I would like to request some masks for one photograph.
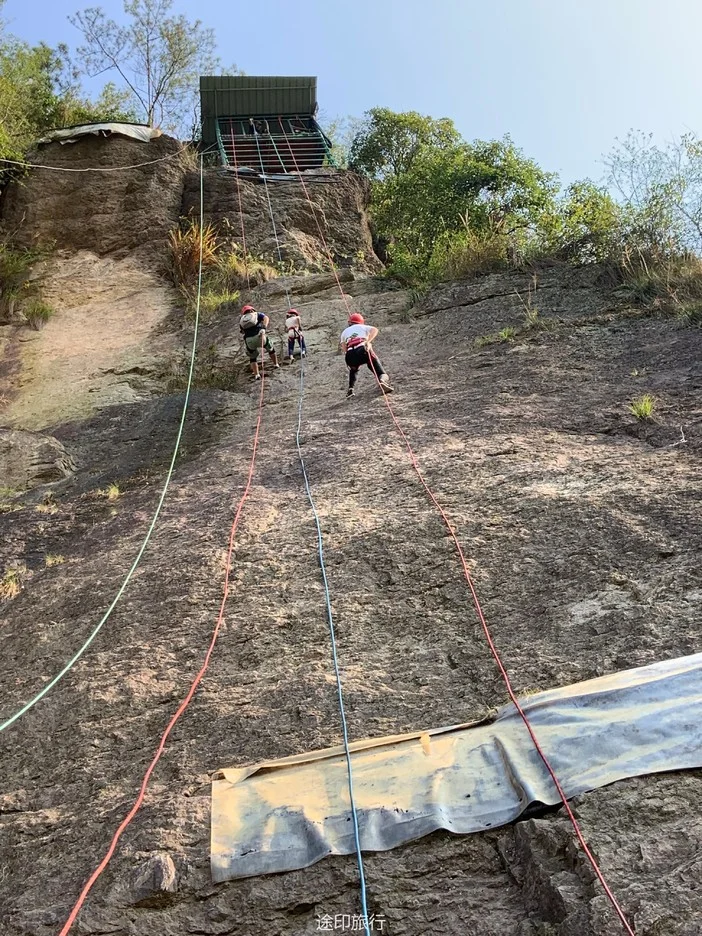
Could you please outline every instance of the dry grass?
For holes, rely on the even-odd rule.
[[[51,515],[58,513],[58,507],[55,503],[51,502],[47,502],[36,505],[35,511],[42,514]]]
[[[64,556],[56,554],[47,554],[44,559],[45,565],[48,568],[52,567],[56,565],[62,564],[66,561]]]
[[[692,255],[661,257],[647,256],[640,251],[623,251],[614,275],[619,278],[623,288],[634,302],[676,315],[686,324],[702,327],[702,258]]]
[[[190,286],[197,280],[199,272],[201,241],[202,243],[202,259],[203,269],[215,265],[217,258],[217,252],[219,245],[214,227],[208,223],[202,230],[198,221],[189,220],[186,224],[171,231],[168,238],[170,253],[170,271],[174,283],[179,286]]]
[[[11,600],[18,596],[22,588],[23,577],[27,574],[27,567],[22,565],[11,569],[6,570],[0,582],[0,600]]]

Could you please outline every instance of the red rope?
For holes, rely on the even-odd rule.
[[[539,742],[532,726],[513,689],[509,676],[494,642],[477,594],[464,553],[454,529],[447,515],[423,475],[409,440],[398,420],[373,366],[372,370],[379,387],[383,393],[383,398],[392,419],[405,444],[414,470],[431,501],[438,511],[449,533],[457,551],[465,578],[471,593],[475,609],[493,657],[500,671],[510,699],[518,712],[540,757],[550,776],[561,799],[579,842],[595,873],[621,922],[628,936],[636,936],[616,898],[606,881],[598,863],[587,844],[579,824],[574,814],[556,774]],[[339,289],[348,309],[348,305],[325,238],[318,221],[317,226],[335,275]],[[309,193],[302,177],[299,177],[315,219],[316,215]],[[292,158],[297,168],[294,154],[286,137]],[[368,350],[370,357],[371,351],[370,346]]]
[[[256,460],[261,425],[263,396],[265,378],[262,374],[256,425],[253,442],[253,449],[245,489],[238,503],[230,533],[225,572],[223,595],[214,630],[201,668],[193,681],[187,694],[172,717],[161,737],[157,750],[144,775],[138,795],[132,807],[115,832],[107,852],[86,883],[58,936],[67,936],[93,886],[108,864],[124,831],[134,818],[143,803],[150,778],[163,752],[169,735],[192,699],[208,667],[224,618],[224,611],[229,592],[230,569],[235,537],[243,507],[250,491]]]
[[[243,213],[241,190],[236,152],[235,136],[234,134],[233,123],[230,122],[230,131],[234,164],[241,225],[242,240],[243,258],[247,285],[247,289],[250,290],[250,281],[248,269],[245,229]]]
[[[346,295],[343,290],[330,249],[328,245],[323,231],[318,219],[315,206],[311,199],[309,192],[299,167],[292,147],[289,139],[283,128],[283,135],[291,156],[295,169],[298,174],[306,197],[310,205],[311,211],[323,244],[342,299],[349,314],[351,312]]]

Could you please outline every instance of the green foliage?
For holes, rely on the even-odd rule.
[[[460,137],[451,120],[446,118],[437,120],[414,112],[396,113],[386,108],[374,108],[366,113],[363,123],[357,128],[349,149],[348,165],[352,170],[365,174],[378,182],[410,171],[416,157],[426,149],[434,150],[458,145]]]
[[[625,220],[623,210],[605,188],[596,185],[589,180],[582,180],[572,184],[566,191],[539,220],[540,249],[542,253],[565,260],[581,263],[600,262],[611,258],[621,244]]]
[[[10,321],[18,317],[28,303],[35,302],[39,285],[38,278],[31,279],[32,266],[45,256],[45,251],[38,249],[14,247],[7,241],[0,241],[0,319]]]
[[[54,310],[47,304],[41,300],[34,298],[27,303],[22,310],[27,324],[35,330],[40,330],[54,314]]]
[[[652,418],[655,408],[656,401],[654,397],[649,394],[645,394],[640,397],[635,399],[630,403],[629,408],[630,412],[640,420],[648,420]]]
[[[30,144],[47,129],[57,124],[58,100],[53,87],[58,67],[56,53],[44,44],[34,47],[10,37],[0,37],[0,157],[10,159],[21,160]]]
[[[112,85],[107,84],[96,101],[92,101],[80,93],[75,73],[70,64],[67,47],[61,45],[56,50],[42,43],[34,47],[5,33],[0,22],[0,158],[22,160],[28,148],[47,131],[56,127],[97,120],[132,120],[134,116],[126,105],[126,97]]]
[[[216,43],[214,31],[203,26],[200,20],[190,20],[184,15],[170,15],[174,0],[124,0],[125,26],[108,18],[100,7],[89,7],[70,18],[71,23],[82,33],[84,44],[77,49],[82,72],[89,75],[112,72],[120,80],[131,106],[145,123],[190,133],[198,122],[195,117],[200,74],[214,74],[221,67],[214,53]],[[235,67],[228,73],[237,73]]]

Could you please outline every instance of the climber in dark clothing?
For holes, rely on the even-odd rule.
[[[377,378],[380,383],[383,392],[392,392],[389,378],[376,354],[372,349],[371,343],[378,334],[378,328],[366,325],[363,316],[359,313],[351,313],[348,319],[348,326],[342,333],[340,337],[340,346],[345,355],[345,361],[349,370],[349,384],[347,392],[348,397],[354,396],[354,388],[359,368],[365,364],[368,368]]]
[[[252,306],[248,305],[241,309],[240,328],[252,371],[256,380],[260,379],[258,364],[258,350],[264,348],[269,354],[271,360],[276,368],[280,368],[276,353],[270,338],[266,333],[266,329],[269,323],[269,318],[263,313],[258,313]]]

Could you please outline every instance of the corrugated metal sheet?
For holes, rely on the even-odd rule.
[[[317,77],[261,76],[202,76],[200,82],[202,128],[204,145],[216,144],[216,121],[218,117],[298,115],[313,115],[316,110]]]

